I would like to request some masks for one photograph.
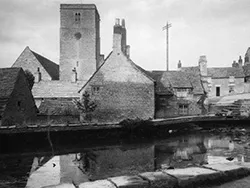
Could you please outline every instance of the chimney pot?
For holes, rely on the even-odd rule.
[[[121,19],[117,18],[115,20],[115,25],[120,25],[120,20]]]

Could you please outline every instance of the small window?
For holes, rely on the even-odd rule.
[[[234,86],[229,86],[229,93],[233,93],[234,91]]]
[[[92,86],[92,94],[98,94],[100,91],[100,86]]]
[[[186,104],[180,104],[179,107],[179,115],[188,115],[188,105]]]
[[[80,20],[80,13],[75,13],[75,22],[79,22]]]
[[[17,104],[18,107],[21,107],[21,101],[18,101]]]
[[[220,87],[216,87],[216,96],[220,96]]]

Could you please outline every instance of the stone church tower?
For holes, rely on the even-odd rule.
[[[60,9],[60,21],[61,19],[60,28],[60,80],[65,81],[85,81],[89,79],[99,65],[100,57],[100,21],[99,14],[95,5],[93,4],[61,4]]]

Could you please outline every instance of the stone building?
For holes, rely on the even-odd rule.
[[[75,116],[75,110],[72,105],[73,104],[72,100],[81,98],[78,91],[86,82],[99,66],[103,62],[104,56],[100,54],[100,21],[99,14],[95,5],[93,4],[60,4],[60,61],[59,65],[51,61],[27,47],[25,49],[17,59],[12,67],[21,67],[26,70],[27,68],[35,77],[35,82],[32,91],[37,106],[42,113],[38,114],[42,116],[47,115],[55,117],[63,116],[66,112],[73,111]],[[70,109],[60,110],[58,109],[60,105],[70,107]],[[53,103],[58,108],[48,105]]]
[[[55,63],[46,58],[39,54],[33,51],[27,46],[24,50],[20,55],[12,66],[13,67],[22,67],[24,71],[25,70],[29,70],[35,77],[35,82],[44,81],[59,80],[59,66]]]
[[[201,56],[199,60],[198,66],[192,67],[181,67],[179,64],[180,68],[178,68],[182,71],[187,69],[191,69],[195,70],[196,69],[199,74],[200,74],[202,83],[205,90],[208,98],[218,97],[231,94],[239,93],[243,93],[245,89],[244,88],[244,80],[245,76],[242,67],[237,66],[231,67],[214,67],[208,68],[207,65],[207,61],[206,56]]]
[[[65,81],[71,81],[71,78],[83,81],[83,80],[87,81],[90,77],[96,70],[96,69],[100,64],[100,21],[99,14],[95,5],[93,4],[61,4],[60,9],[60,18],[61,22],[60,27],[60,80]]]
[[[0,125],[14,125],[21,126],[26,121],[32,120],[35,116],[36,118],[37,109],[25,75],[24,71],[20,68],[2,68],[0,71]]]
[[[113,29],[113,50],[107,57],[104,62],[92,76],[79,92],[83,93],[86,91],[90,93],[92,99],[96,101],[97,107],[93,114],[93,121],[109,122],[114,121],[120,121],[127,118],[132,118],[148,119],[154,117],[155,105],[154,80],[146,74],[144,70],[134,63],[129,57],[129,47],[126,43],[126,33],[125,22],[123,19],[121,25],[119,19],[117,19]]]
[[[199,75],[197,75],[185,72],[175,71],[152,71],[149,75],[156,80],[156,88],[155,92],[156,96],[156,112],[155,117],[158,118],[174,117],[179,116],[193,115],[197,115],[202,113],[202,101],[204,96],[204,92]]]

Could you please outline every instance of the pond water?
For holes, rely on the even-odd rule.
[[[133,144],[118,144],[107,146],[98,145],[98,147],[78,148],[73,152],[65,153],[61,155],[53,155],[49,152],[43,154],[9,155],[3,154],[0,158],[0,187],[19,187],[36,188],[65,183],[73,183],[77,185],[84,182],[107,178],[112,176],[133,175],[143,172],[160,170],[166,168],[184,168],[190,166],[197,166],[205,164],[241,161],[250,162],[250,130],[243,128],[236,128],[232,129],[224,128],[217,129],[203,130],[183,135],[177,134],[172,134],[166,135],[167,139],[155,140],[145,143],[144,142]]]

